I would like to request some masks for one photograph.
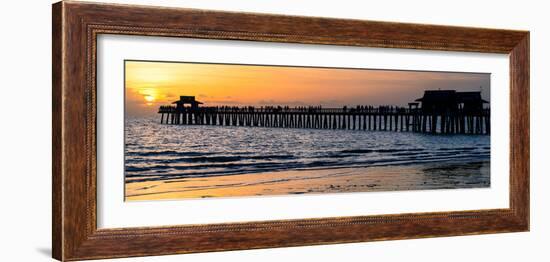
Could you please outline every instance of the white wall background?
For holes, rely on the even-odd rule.
[[[522,1],[422,1],[390,0],[369,2],[365,1],[272,0],[256,1],[237,0],[227,1],[204,0],[200,1],[167,0],[161,1],[131,0],[105,1],[110,2],[146,4],[225,10],[394,21],[531,30],[531,158],[531,233],[521,233],[395,241],[242,251],[126,259],[122,261],[289,261],[299,259],[309,261],[392,261],[548,261],[550,256],[544,249],[550,242],[550,191],[546,187],[550,186],[549,169],[545,164],[550,146],[550,126],[548,122],[546,100],[550,100],[550,81],[546,72],[550,67],[550,32],[545,1],[526,0]],[[0,43],[0,120],[0,202],[2,206],[0,213],[0,261],[49,261],[51,254],[51,87],[51,1],[28,1],[10,1],[3,4],[0,13],[2,39]]]

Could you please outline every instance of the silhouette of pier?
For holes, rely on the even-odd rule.
[[[462,93],[446,90],[444,91],[426,91],[423,98],[419,98],[415,102],[409,103],[408,107],[384,106],[363,106],[335,108],[325,108],[312,106],[304,107],[273,106],[257,107],[240,107],[228,106],[200,107],[201,102],[196,101],[193,96],[181,96],[179,101],[174,102],[175,106],[171,105],[161,106],[158,112],[161,116],[160,124],[183,125],[202,125],[283,128],[299,128],[322,129],[384,131],[430,133],[435,134],[490,134],[490,108],[483,108],[483,104],[488,102],[481,99],[479,92],[468,92]],[[422,107],[418,106],[422,102]]]

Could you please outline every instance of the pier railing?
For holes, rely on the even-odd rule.
[[[468,112],[460,109],[449,112],[427,112],[419,108],[409,108],[390,106],[362,106],[347,108],[295,107],[232,107],[226,106],[193,108],[189,107],[179,108],[172,106],[161,106],[158,112],[161,116],[161,124],[184,125],[205,125],[289,128],[333,129],[356,130],[414,132],[441,134],[490,134],[490,109],[486,109],[476,112]]]

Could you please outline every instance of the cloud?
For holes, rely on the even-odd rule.
[[[206,100],[204,102],[206,107],[207,106],[210,104],[219,105],[239,105],[242,103],[238,101],[228,100]]]
[[[296,100],[292,101],[281,101],[269,99],[270,100],[261,100],[257,103],[260,105],[306,105],[306,103],[305,102]]]

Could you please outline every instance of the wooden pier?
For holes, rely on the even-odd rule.
[[[474,113],[461,109],[446,112],[430,113],[418,107],[418,103],[410,103],[409,108],[389,106],[358,106],[353,108],[287,107],[231,107],[227,106],[211,107],[200,107],[196,105],[188,107],[179,104],[175,106],[169,105],[159,107],[160,120],[161,124],[180,125],[202,125],[283,128],[338,129],[343,130],[389,131],[402,132],[412,132],[438,134],[465,134],[486,135],[490,134],[490,109],[481,109]]]

